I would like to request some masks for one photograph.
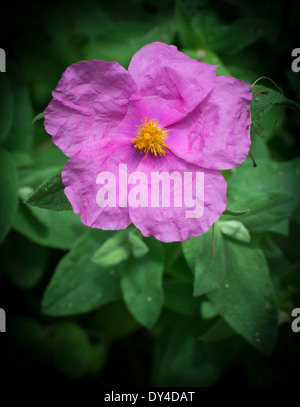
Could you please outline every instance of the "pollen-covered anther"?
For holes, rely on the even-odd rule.
[[[158,126],[157,119],[152,119],[148,117],[144,120],[142,120],[140,125],[137,125],[138,129],[137,135],[132,141],[132,143],[135,143],[134,147],[139,149],[141,153],[145,153],[145,159],[147,156],[149,151],[155,155],[153,156],[161,155],[165,156],[165,152],[164,148],[170,149],[169,148],[165,141],[167,140],[168,132],[165,128],[159,128]]]

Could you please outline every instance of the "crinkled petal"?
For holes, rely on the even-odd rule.
[[[110,129],[119,125],[129,112],[131,118],[144,116],[144,106],[136,84],[128,72],[116,62],[111,63],[94,60],[92,61],[82,61],[74,64],[67,68],[53,93],[53,98],[45,111],[45,127],[47,132],[53,136],[53,141],[66,155],[71,156],[78,152],[81,146],[100,139],[108,134]]]
[[[107,195],[103,192],[107,181],[104,180],[105,176],[105,172],[112,174],[115,178],[116,182],[115,186],[116,202],[118,202],[119,196],[119,164],[126,164],[129,172],[133,172],[138,164],[141,158],[140,154],[129,144],[127,138],[122,138],[117,141],[108,139],[86,145],[66,163],[62,173],[62,179],[65,186],[65,193],[72,206],[75,213],[81,215],[81,220],[85,225],[106,230],[118,230],[126,228],[131,222],[128,211],[128,206],[105,206],[101,204],[104,196],[107,205],[109,199],[110,204],[113,205],[114,198],[113,191],[113,184],[110,179],[111,192]],[[104,178],[100,179],[98,177],[101,172]],[[100,195],[98,191],[103,191]]]
[[[248,154],[251,142],[250,137],[249,127],[251,123],[250,118],[250,104],[252,100],[252,87],[247,83],[228,76],[220,76],[216,78],[214,87],[207,97],[193,112],[180,122],[169,127],[168,145],[176,155],[191,163],[193,163],[205,168],[224,170],[232,168],[244,161]]]
[[[169,151],[165,157],[158,157],[148,156],[147,159],[142,159],[136,170],[147,175],[148,184],[143,184],[148,193],[148,205],[136,207],[130,206],[129,209],[130,217],[135,226],[140,229],[144,236],[153,235],[155,238],[164,242],[183,241],[192,236],[197,236],[207,231],[212,224],[217,220],[226,208],[226,193],[227,185],[222,175],[217,171],[204,169],[198,166],[185,162]],[[159,201],[152,201],[153,198],[151,194],[157,190],[157,178],[150,178],[154,171],[165,177],[176,172],[176,181],[170,183],[171,187],[170,192],[170,201],[163,202],[168,194],[168,184],[166,184],[164,191],[162,186],[158,197]],[[137,186],[133,182],[129,194],[135,195]],[[196,188],[196,183],[197,177],[196,172],[199,176]],[[182,199],[182,204],[180,207],[180,195]],[[190,185],[192,186],[191,191],[188,190]],[[169,174],[163,174],[161,173],[165,171]],[[192,177],[192,183],[190,183],[190,177]],[[143,199],[141,199],[141,205],[143,205]],[[182,183],[178,182],[181,177]],[[153,204],[158,206],[154,208]],[[144,192],[142,197],[145,198]]]
[[[172,46],[159,42],[155,42],[145,46],[132,57],[128,70],[138,85],[146,104],[148,115],[153,118],[157,118],[162,127],[168,126],[183,118],[195,108],[206,96],[212,88],[214,84],[216,66],[209,65],[192,59],[177,50],[176,46]]]

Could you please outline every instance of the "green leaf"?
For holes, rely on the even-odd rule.
[[[254,199],[252,196],[242,200],[244,206],[251,207],[251,210],[241,218],[242,222],[250,232],[255,232],[257,233],[266,231],[285,219],[290,217],[299,204],[298,198],[291,194],[282,192],[268,192],[258,196]]]
[[[29,151],[32,145],[33,141],[33,132],[32,123],[33,111],[29,93],[28,89],[23,85],[16,81],[12,84],[13,96],[14,100],[13,121],[9,134],[4,143],[4,145],[8,150],[13,151]]]
[[[49,345],[46,331],[43,326],[33,319],[24,315],[11,315],[9,328],[10,342],[19,356],[23,359],[22,362],[27,366],[36,365],[36,362],[40,363],[43,362],[49,363]]]
[[[13,98],[11,89],[6,75],[1,74],[0,77],[0,144],[4,141],[8,134],[12,124],[13,116]]]
[[[33,124],[38,121],[42,119],[44,119],[44,112],[42,112],[38,114],[33,118],[32,123]]]
[[[226,209],[223,213],[222,215],[223,215],[240,216],[245,214],[245,213],[249,212],[249,209],[237,211],[238,210],[234,211],[230,209]]]
[[[231,221],[225,221],[223,222],[219,221],[218,224],[223,234],[230,236],[238,240],[245,242],[250,242],[250,234],[246,227],[240,222],[238,221],[233,220]]]
[[[213,342],[223,340],[223,339],[234,335],[235,333],[228,323],[222,318],[218,318],[214,325],[210,328],[203,334],[198,338],[202,341],[209,342]]]
[[[171,43],[173,38],[174,28],[172,21],[163,22],[159,22],[153,27],[153,23],[145,21],[121,21],[116,25],[107,30],[98,38],[87,43],[83,48],[83,55],[85,59],[98,59],[106,61],[116,61],[127,68],[133,54],[139,50],[143,46],[155,41],[159,41],[167,43]]]
[[[116,265],[124,261],[129,257],[130,253],[130,246],[128,242],[128,230],[122,230],[117,232],[110,238],[102,244],[100,248],[94,253],[92,260],[95,264],[102,266],[111,266]]]
[[[119,279],[119,270],[99,266],[91,261],[92,257],[102,243],[113,234],[111,232],[96,230],[91,230],[78,239],[78,240],[71,249],[69,253],[65,255],[58,265],[52,278],[47,288],[42,301],[42,310],[44,314],[59,316],[66,315],[72,315],[90,311],[108,302],[121,298]]]
[[[209,43],[212,50],[229,55],[234,55],[238,53],[250,45],[256,42],[260,39],[265,37],[268,33],[272,27],[264,20],[259,18],[251,17],[243,17],[245,18],[238,19],[232,22],[227,28],[226,33],[222,32],[219,32],[219,35],[214,36],[213,40]]]
[[[182,2],[179,0],[176,1],[175,14],[176,24],[181,42],[185,48],[195,49],[199,48],[203,48],[206,43],[201,31],[195,29],[192,25],[191,20],[187,14]]]
[[[273,348],[277,330],[277,310],[266,260],[261,250],[250,244],[245,244],[223,236],[222,252],[223,256],[223,266],[225,278],[217,289],[207,293],[208,298],[214,303],[220,314],[225,320],[238,334],[243,336],[247,341],[263,353],[269,356]]]
[[[128,234],[128,239],[131,245],[133,254],[136,258],[140,258],[144,256],[149,250],[148,246],[146,244],[143,240],[142,238],[142,234],[136,229],[131,229]]]
[[[282,256],[283,255],[282,251],[278,245],[275,242],[270,233],[265,233],[258,237],[259,241],[259,245],[260,247],[263,251],[267,258],[278,258]]]
[[[87,368],[87,372],[92,374],[95,375],[99,374],[103,369],[107,360],[109,348],[107,343],[97,343],[91,347],[90,352],[89,362]]]
[[[126,307],[124,301],[114,301],[104,305],[92,312],[82,317],[84,325],[91,334],[91,335],[95,334],[96,339],[100,337],[105,341],[108,342],[120,339],[129,335],[141,327],[140,326],[130,313]]]
[[[288,107],[298,111],[300,110],[300,105],[284,96],[279,92],[261,85],[253,85],[253,100],[250,107],[251,113],[251,119],[254,124],[260,121],[261,117],[270,110],[273,105],[280,105]],[[269,92],[265,94],[261,92]]]
[[[281,234],[285,236],[288,236],[289,234],[289,220],[287,219],[284,220],[278,223],[269,229],[269,233],[270,232]]]
[[[89,339],[85,331],[77,324],[70,321],[66,321],[52,327],[49,335],[50,345],[50,352],[52,361],[59,371],[68,376],[74,378],[79,378],[83,376],[89,368],[91,347],[90,346]]]
[[[235,55],[250,45],[269,34],[273,26],[263,19],[249,16],[231,21],[229,26],[222,23],[215,11],[208,9],[203,9],[197,13],[193,14],[191,26],[195,28],[197,32],[201,32],[203,38],[208,49],[221,54],[227,57],[230,56]]]
[[[157,386],[187,386],[206,387],[211,385],[216,382],[228,365],[235,358],[238,348],[236,341],[231,338],[226,342],[209,342],[199,341],[199,337],[207,331],[209,323],[198,317],[193,316],[189,317],[183,317],[175,313],[168,312],[167,314],[162,315],[162,322],[159,327],[159,335],[155,344],[154,361],[152,375],[152,385]]]
[[[299,187],[300,173],[300,159],[296,159],[291,161],[278,163],[267,160],[263,160],[259,161],[258,167],[254,168],[248,159],[234,171],[231,177],[227,180],[228,186],[228,202],[232,210],[244,207],[250,208],[250,211],[242,216],[239,220],[251,231],[255,231],[274,230],[275,226],[279,225],[293,215],[299,204],[300,191]],[[282,224],[277,231],[279,233],[286,231],[286,224]],[[226,217],[226,220],[231,218]]]
[[[164,305],[167,308],[184,315],[199,315],[199,299],[194,297],[193,296],[193,287],[191,283],[186,282],[169,278],[164,280],[163,285],[164,294],[165,298]]]
[[[27,204],[38,207],[57,211],[72,210],[72,207],[66,196],[64,192],[65,187],[62,181],[61,174],[61,168],[53,175],[42,183],[34,192],[25,202]]]
[[[233,202],[236,208],[237,203],[241,203],[243,198],[259,194],[260,195],[270,191],[280,191],[293,194],[296,196],[300,196],[300,191],[299,187],[300,179],[300,158],[298,158],[293,160],[284,162],[275,162],[268,160],[260,160],[257,167],[253,168],[251,160],[247,159],[244,163],[234,169],[235,170],[231,177],[228,180],[228,201]]]
[[[9,236],[6,242],[4,243],[3,248],[0,253],[0,263],[4,266],[6,274],[13,284],[19,288],[25,290],[30,290],[38,284],[42,277],[45,269],[48,256],[48,250],[44,247],[34,244],[29,240],[18,234],[14,234],[13,236]],[[17,257],[14,253],[18,253]]]
[[[10,154],[5,150],[1,148],[0,151],[0,183],[1,187],[0,192],[0,243],[4,240],[11,227],[13,223],[18,204],[18,178],[14,163]]]
[[[52,176],[60,171],[67,160],[67,158],[53,143],[49,148],[32,150],[30,154],[26,153],[15,152],[14,157],[19,161],[17,161],[21,186],[29,186],[34,189],[38,188],[46,179]]]
[[[205,233],[198,237],[193,237],[182,243],[184,255],[189,265],[194,272],[194,295],[199,296],[208,292],[214,289],[220,285],[225,277],[223,263],[222,238],[220,229],[216,223],[215,228],[214,240],[215,246],[215,256],[213,259],[212,244],[212,227]]]
[[[214,304],[207,300],[205,300],[201,302],[200,307],[200,313],[201,317],[205,320],[208,320],[216,317],[220,314],[219,313]]]
[[[56,212],[34,207],[29,207],[22,203],[20,203],[13,224],[13,228],[32,241],[41,245],[64,250],[70,248],[76,240],[87,228],[80,222],[79,216],[70,211],[66,211]]]
[[[160,242],[148,238],[147,242],[150,250],[142,259],[138,260],[131,257],[124,264],[121,279],[121,286],[124,299],[129,310],[138,322],[148,328],[152,328],[160,314],[164,298],[162,284],[163,262],[163,252]]]

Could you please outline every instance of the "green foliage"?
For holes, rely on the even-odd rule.
[[[37,206],[41,208],[49,209],[58,211],[65,210],[71,210],[72,207],[64,193],[64,187],[61,176],[61,169],[58,172],[43,182],[41,186],[26,200],[26,204],[29,204],[33,206]]]
[[[3,245],[0,248],[0,261],[5,269],[7,276],[16,287],[25,290],[29,290],[35,287],[39,283],[43,276],[48,258],[48,252],[47,248],[34,243],[20,235],[16,234],[14,235],[10,235]]]
[[[92,259],[93,262],[101,266],[111,266],[116,265],[120,263],[128,258],[130,253],[130,248],[127,237],[127,233],[126,229],[121,231],[118,231],[115,235],[105,241],[101,247],[95,253]]]
[[[42,306],[42,310],[45,314],[52,315],[71,315],[90,311],[110,301],[119,299],[121,295],[119,277],[120,271],[118,268],[102,267],[93,262],[92,258],[100,243],[105,244],[105,238],[112,236],[110,232],[91,230],[78,239],[70,251],[61,261],[58,265],[43,298]]]
[[[7,136],[11,127],[13,118],[13,97],[10,85],[5,75],[0,75],[0,87],[1,91],[0,98],[0,142],[2,142]]]
[[[121,285],[122,291],[126,305],[137,321],[148,328],[152,327],[156,321],[162,309],[164,298],[162,284],[163,262],[163,257],[162,248],[160,242],[149,240],[148,245],[150,250],[139,262],[131,258],[124,264],[121,279]]]
[[[18,203],[18,197],[17,193],[18,183],[18,178],[16,170],[15,165],[9,152],[1,148],[0,151],[0,183],[1,187],[0,192],[0,242],[2,242],[6,236],[11,227],[14,220],[15,215]]]
[[[291,100],[287,98],[282,94],[269,88],[259,85],[253,85],[253,100],[251,106],[251,117],[252,123],[256,124],[256,123],[260,121],[261,117],[265,114],[271,109],[273,105],[277,105],[286,106],[300,112],[300,105]]]

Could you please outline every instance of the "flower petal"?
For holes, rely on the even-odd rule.
[[[109,63],[96,60],[92,61],[82,61],[72,65],[65,71],[56,88],[53,92],[53,98],[45,111],[45,127],[47,132],[53,136],[53,141],[66,155],[71,156],[78,152],[81,146],[99,139],[105,135],[109,129],[120,124],[129,110],[132,117],[136,114],[139,119],[145,113],[139,114],[139,110],[143,108],[143,103],[136,84],[129,73],[116,62]]]
[[[212,88],[214,83],[216,66],[209,65],[192,59],[177,50],[176,46],[172,46],[159,42],[155,42],[145,46],[134,55],[130,63],[128,70],[138,85],[146,104],[148,113],[153,118],[157,118],[160,125],[165,127],[183,118],[189,113],[202,101]]]
[[[248,154],[251,142],[250,137],[249,127],[251,123],[250,117],[250,104],[252,100],[252,87],[247,83],[228,76],[220,76],[216,78],[214,87],[207,97],[193,112],[180,122],[169,127],[168,145],[176,155],[191,163],[193,163],[205,168],[224,170],[232,168],[244,161]]]
[[[119,164],[126,164],[129,172],[133,172],[141,159],[140,155],[128,141],[125,137],[117,140],[107,139],[86,145],[66,163],[62,173],[62,178],[63,182],[66,187],[64,191],[76,214],[80,214],[82,222],[86,225],[95,228],[100,228],[106,230],[117,230],[124,229],[131,223],[127,205],[123,207],[116,206],[99,206],[99,200],[103,199],[105,181],[98,178],[98,174],[107,172],[113,175],[116,181],[115,188],[115,196],[117,203],[119,196]],[[111,204],[114,199],[114,191],[106,194],[105,200],[110,199]],[[101,190],[102,198],[98,196]],[[127,182],[125,191],[127,193]],[[122,184],[122,177],[120,181]]]
[[[129,211],[130,217],[135,226],[140,229],[144,236],[154,235],[155,238],[164,242],[181,241],[185,240],[191,236],[197,236],[207,231],[212,224],[217,220],[226,208],[226,194],[227,184],[220,172],[212,170],[205,170],[200,167],[185,162],[169,151],[165,157],[158,157],[148,156],[147,159],[142,159],[136,170],[147,175],[148,183],[145,187],[148,191],[148,207],[129,207]],[[154,186],[155,182],[150,183],[151,177],[151,173],[156,172],[162,174],[163,170],[171,174],[176,171],[182,181],[182,184],[171,183],[170,194],[170,206],[167,207],[168,202],[163,202],[168,194],[168,186],[164,189],[160,190],[158,207],[153,207],[151,192],[154,194]],[[198,214],[195,207],[188,206],[187,198],[191,198],[188,189],[189,184],[188,175],[185,181],[185,174],[193,174],[192,190],[193,194],[193,199],[197,198]],[[199,177],[196,190],[196,173],[203,174],[204,188],[201,188],[201,174]],[[177,202],[175,207],[175,199],[182,196],[182,206]],[[136,186],[132,185],[129,194],[130,195]],[[195,217],[189,217],[192,210]],[[168,173],[163,176],[168,178]],[[204,197],[200,195],[204,192]]]

